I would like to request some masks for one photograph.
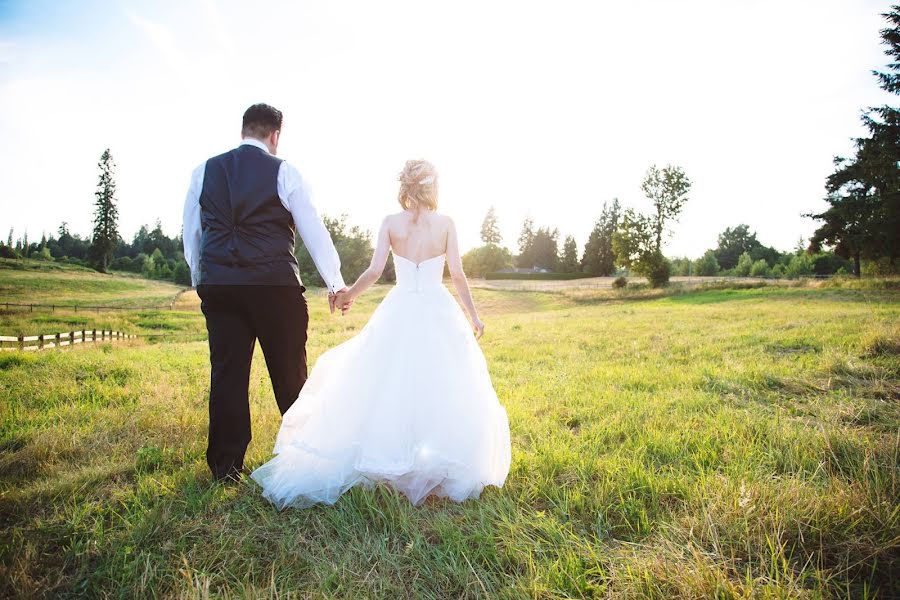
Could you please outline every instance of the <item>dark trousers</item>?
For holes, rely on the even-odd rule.
[[[307,377],[306,349],[308,312],[303,286],[232,285],[201,285],[197,289],[208,330],[211,370],[207,461],[215,479],[238,475],[242,469],[245,451],[251,439],[251,430],[248,392],[252,358],[257,338],[263,351],[278,406],[282,416],[296,399]]]

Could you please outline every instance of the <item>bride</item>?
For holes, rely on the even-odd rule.
[[[431,495],[448,497],[456,502],[478,497],[485,485],[503,486],[510,466],[510,439],[507,415],[492,386],[485,359],[476,339],[484,333],[462,268],[455,228],[451,218],[437,213],[437,172],[427,160],[408,161],[400,175],[399,202],[404,211],[384,218],[370,266],[347,292],[338,295],[334,301],[343,311],[382,275],[389,251],[393,252],[397,281],[358,335],[322,354],[293,406],[284,415],[274,448],[275,456],[250,475],[263,488],[263,495],[280,509],[290,506],[305,507],[318,503],[333,504],[343,492],[356,485],[369,487],[381,481],[404,493],[415,506]],[[470,316],[474,337],[463,312],[442,281],[445,258],[458,296]]]

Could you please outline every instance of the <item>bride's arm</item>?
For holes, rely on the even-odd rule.
[[[476,338],[480,338],[484,332],[484,323],[479,319],[461,261],[455,225],[451,218],[449,225],[447,241],[447,260],[451,278],[458,295],[471,319]]]
[[[358,278],[348,291],[340,295],[340,297],[335,302],[341,306],[351,303],[375,282],[377,281],[382,274],[386,264],[390,247],[390,242],[388,222],[387,217],[383,222],[379,232],[375,250],[369,266]]]

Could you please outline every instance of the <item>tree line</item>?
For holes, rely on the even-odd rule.
[[[93,227],[92,234],[84,237],[70,232],[68,223],[63,222],[55,234],[43,235],[39,241],[29,240],[27,231],[14,240],[14,231],[10,230],[5,243],[0,239],[0,258],[25,259],[60,262],[90,267],[102,272],[126,272],[139,274],[146,278],[171,281],[181,285],[191,286],[190,270],[184,259],[182,234],[171,238],[163,232],[159,219],[152,230],[143,224],[128,242],[119,233],[114,161],[110,149],[105,149],[97,165],[100,172],[94,200]],[[342,270],[346,279],[355,280],[368,266],[373,250],[370,232],[348,224],[346,214],[334,219],[326,215],[322,218],[342,259]],[[295,244],[295,252],[303,281],[308,285],[324,285],[306,248],[298,235]],[[390,259],[381,280],[394,281],[393,263]]]
[[[651,166],[641,186],[653,209],[645,214],[629,209],[623,211],[617,199],[604,204],[580,255],[575,238],[569,234],[562,239],[558,229],[536,225],[527,217],[518,238],[518,253],[514,255],[503,245],[496,211],[490,207],[480,229],[483,245],[463,255],[465,271],[475,278],[507,269],[575,276],[605,276],[628,273],[646,276],[653,285],[664,285],[672,275],[718,275],[793,277],[844,272],[852,268],[848,260],[832,251],[808,251],[800,247],[787,254],[761,244],[746,224],[727,229],[719,235],[718,245],[696,260],[664,257],[662,246],[687,199],[692,183],[680,167],[669,165],[661,169]],[[151,279],[169,280],[182,285],[191,285],[190,272],[184,260],[182,235],[167,237],[158,219],[153,229],[143,224],[129,242],[119,234],[114,162],[109,149],[104,151],[98,164],[100,172],[94,204],[94,228],[90,238],[72,234],[64,221],[55,235],[44,235],[39,242],[30,242],[26,233],[14,242],[11,230],[5,245],[0,241],[0,256],[75,263],[90,266],[102,272],[115,271],[136,273]],[[346,214],[336,218],[327,216],[322,217],[342,260],[344,276],[352,281],[367,268],[373,251],[371,232],[348,224]],[[298,236],[294,248],[303,281],[310,285],[324,285],[310,256]],[[381,280],[391,282],[395,277],[391,259]]]
[[[801,239],[792,251],[783,252],[761,243],[746,224],[729,227],[718,235],[717,245],[695,259],[684,257],[667,258],[662,253],[662,243],[669,233],[668,224],[676,218],[687,196],[689,181],[680,170],[671,166],[661,170],[651,167],[647,178],[653,182],[645,191],[658,197],[653,213],[642,214],[630,209],[623,211],[617,198],[604,204],[580,255],[574,238],[567,235],[561,245],[558,228],[536,227],[530,218],[525,219],[518,240],[518,255],[503,247],[495,210],[490,208],[482,224],[481,239],[485,243],[462,256],[466,272],[475,278],[506,271],[559,274],[561,278],[579,274],[586,277],[638,274],[647,277],[652,286],[665,285],[671,276],[709,276],[796,277],[848,273],[852,272],[852,262],[830,250],[809,251]],[[658,180],[666,178],[665,170],[670,168],[668,190],[663,194],[656,194]]]

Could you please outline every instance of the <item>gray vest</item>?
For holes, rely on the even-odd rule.
[[[200,284],[213,285],[263,285],[300,286],[299,270],[294,254],[295,229],[292,215],[281,203],[277,190],[277,180],[281,160],[254,146],[246,144],[207,161],[199,203],[201,208]]]

